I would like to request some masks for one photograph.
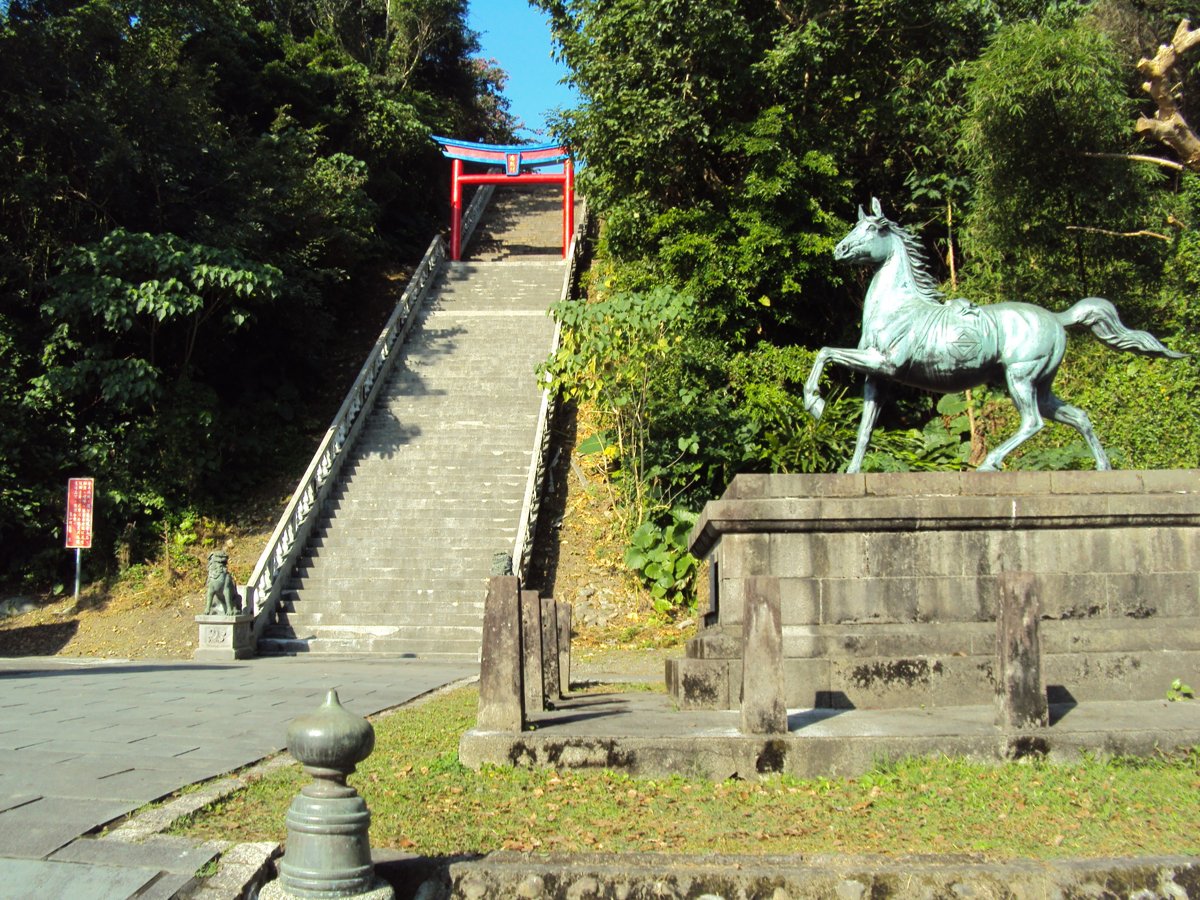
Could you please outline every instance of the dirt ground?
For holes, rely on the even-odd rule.
[[[574,604],[573,650],[582,672],[615,667],[631,675],[662,673],[663,647],[677,655],[695,629],[694,617],[685,613],[673,621],[654,614],[647,596],[622,563],[626,527],[613,500],[600,456],[580,456],[574,448],[592,432],[590,416],[568,409],[557,417],[549,491],[543,507],[531,588]],[[28,611],[0,618],[0,657],[53,655],[126,659],[191,657],[198,636],[193,617],[204,609],[205,560],[210,549],[225,546],[230,554],[230,570],[241,584],[247,580],[291,491],[281,483],[270,496],[261,499],[257,517],[241,528],[201,522],[194,544],[173,553],[170,578],[161,558],[130,568],[122,577],[87,584],[77,605],[72,596],[0,596],[0,601]]]

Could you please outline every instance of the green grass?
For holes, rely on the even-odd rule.
[[[377,748],[352,779],[372,811],[371,844],[433,855],[487,852],[500,849],[547,851],[663,851],[693,853],[975,853],[991,858],[1200,854],[1200,751],[1148,760],[1083,760],[1073,764],[1024,762],[993,766],[946,758],[906,760],[882,766],[859,778],[803,780],[781,777],[759,782],[634,778],[618,772],[558,772],[488,768],[476,774],[457,761],[457,738],[474,723],[476,690],[466,688],[375,721]],[[195,836],[248,840],[285,839],[285,809],[307,778],[296,765],[281,769],[180,825],[178,831]]]

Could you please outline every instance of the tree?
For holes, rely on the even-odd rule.
[[[1170,43],[1162,44],[1152,59],[1143,58],[1138,64],[1138,69],[1147,79],[1143,87],[1155,102],[1156,111],[1154,116],[1140,115],[1134,129],[1165,144],[1175,152],[1183,166],[1200,173],[1200,140],[1185,119],[1176,95],[1178,81],[1176,71],[1182,56],[1200,44],[1200,30],[1191,30],[1189,20],[1181,21]]]
[[[1063,304],[1089,293],[1120,296],[1132,290],[1140,267],[1161,264],[1161,250],[1148,241],[1132,243],[1120,234],[1143,229],[1151,211],[1145,178],[1120,157],[1129,149],[1130,98],[1125,94],[1125,74],[1107,38],[1083,22],[1065,28],[1028,21],[1004,27],[979,59],[970,65],[966,107],[961,134],[964,157],[975,187],[965,231],[975,282],[1006,298]]]
[[[448,130],[478,138],[499,137],[509,123],[498,89],[504,73],[473,61],[477,41],[465,24],[465,0],[391,0],[391,4],[318,0],[15,0],[0,7],[0,350],[6,363],[0,384],[0,578],[56,542],[62,480],[85,469],[96,476],[105,518],[154,530],[189,507],[227,504],[289,445],[305,443],[295,405],[327,379],[322,341],[313,339],[361,313],[364,273],[422,252],[445,207],[445,167],[428,134]],[[403,24],[408,14],[432,23],[431,39],[413,46]],[[100,550],[112,538],[99,529]]]

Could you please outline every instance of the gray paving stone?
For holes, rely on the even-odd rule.
[[[9,860],[0,861],[0,897],[4,900],[46,900],[50,898],[69,898],[73,900],[110,900],[141,895],[141,890],[159,878],[158,872],[141,869],[127,869],[118,867],[37,860]]]
[[[191,875],[217,855],[215,847],[172,836],[156,836],[140,843],[126,843],[107,839],[79,838],[52,854],[50,861],[84,863],[131,868],[141,868],[173,873]]]
[[[95,799],[85,803],[72,799],[53,797],[43,797],[35,801],[0,813],[0,851],[5,857],[38,858],[46,856],[83,834],[136,808],[139,804],[134,802]]]

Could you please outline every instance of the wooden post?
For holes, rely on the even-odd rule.
[[[574,177],[572,160],[568,158],[564,163],[564,196],[562,250],[564,259],[569,251],[570,243],[574,228]]]
[[[541,598],[542,635],[541,648],[544,694],[546,700],[552,702],[561,699],[560,686],[558,645],[558,631],[556,601],[552,598]]]
[[[559,672],[560,697],[566,697],[570,691],[571,650],[572,605],[565,601],[559,601],[557,605],[558,666]]]

